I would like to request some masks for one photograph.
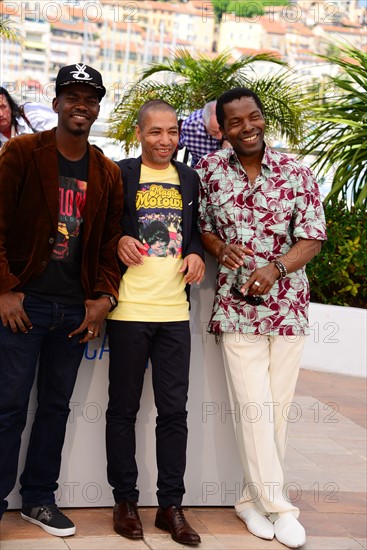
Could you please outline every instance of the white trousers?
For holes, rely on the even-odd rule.
[[[244,471],[244,483],[242,496],[234,507],[239,512],[252,507],[274,521],[282,514],[292,511],[297,518],[300,510],[291,504],[284,493],[284,477],[283,464],[287,440],[289,418],[293,418],[292,402],[298,375],[301,357],[304,346],[304,336],[277,336],[224,333],[221,339],[221,343],[230,402],[237,444]]]

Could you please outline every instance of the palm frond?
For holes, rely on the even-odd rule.
[[[326,198],[326,202],[342,197],[355,204],[367,206],[367,106],[366,102],[367,82],[367,53],[350,46],[340,46],[337,55],[318,55],[323,59],[338,66],[342,73],[335,76],[328,76],[328,82],[335,92],[329,96],[321,97],[320,101],[315,103],[310,114],[311,127],[304,142],[303,155],[315,154],[316,158],[312,166],[317,174],[333,172],[331,189]]]
[[[11,27],[11,22],[7,19],[1,16],[0,17],[0,41],[9,41],[21,45],[23,44],[23,40],[19,32]]]
[[[122,97],[110,117],[109,135],[117,141],[123,141],[126,153],[135,144],[134,129],[139,108],[147,99],[160,98],[169,102],[177,111],[179,118],[184,118],[194,111],[202,107],[206,102],[216,99],[226,90],[239,86],[247,86],[257,92],[264,103],[269,130],[268,135],[285,136],[291,145],[296,145],[302,134],[303,120],[298,89],[295,84],[293,75],[287,68],[285,63],[269,53],[244,56],[232,62],[230,52],[222,52],[213,58],[201,53],[195,57],[185,49],[177,49],[172,58],[162,63],[154,63],[143,69],[137,81]],[[278,65],[280,70],[276,75],[258,78],[254,69],[259,61]]]

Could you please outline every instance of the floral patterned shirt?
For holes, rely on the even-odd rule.
[[[253,306],[233,296],[230,291],[231,284],[239,277],[244,283],[254,269],[262,267],[284,254],[300,239],[325,240],[326,235],[324,214],[317,183],[311,171],[291,157],[265,146],[260,175],[252,186],[233,149],[225,149],[208,155],[201,160],[196,168],[201,180],[199,213],[201,233],[214,233],[227,244],[242,244],[253,250],[254,256],[247,256],[239,274],[221,265],[218,266],[214,304],[208,330],[213,333],[232,332],[279,335],[291,335],[308,334],[309,285],[304,267],[276,281],[261,305]]]

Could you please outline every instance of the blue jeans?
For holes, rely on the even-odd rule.
[[[21,436],[26,423],[29,398],[36,372],[37,362],[39,366],[37,380],[37,407],[27,452],[25,467],[20,479],[23,505],[30,506],[54,503],[54,492],[57,487],[67,420],[70,411],[69,403],[74,387],[79,366],[83,356],[85,345],[79,343],[80,335],[68,339],[68,334],[80,325],[85,315],[84,305],[72,306],[49,302],[27,295],[24,301],[24,308],[34,327],[27,334],[15,333],[0,323],[0,517],[7,507],[6,498],[13,488],[16,482]]]

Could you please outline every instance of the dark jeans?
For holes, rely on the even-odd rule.
[[[27,452],[25,467],[20,479],[23,505],[29,506],[53,503],[60,467],[67,420],[70,411],[69,403],[73,390],[79,366],[83,356],[85,345],[79,343],[80,335],[68,339],[68,334],[80,325],[85,315],[85,306],[69,306],[45,301],[26,295],[24,302],[24,307],[33,325],[33,329],[26,334],[14,332],[0,324],[0,517],[7,507],[6,498],[13,488],[16,482],[21,436],[26,423],[28,403],[36,372],[37,360],[39,364],[37,383],[37,396],[38,402]]]
[[[110,355],[109,384],[109,403],[106,415],[107,423],[106,433],[107,465],[108,480],[113,489],[114,498],[117,503],[123,500],[138,502],[139,492],[136,486],[138,473],[135,457],[136,446],[135,439],[135,428],[136,418],[139,408],[147,362],[151,358],[154,397],[157,410],[156,429],[156,448],[158,475],[157,486],[157,495],[159,506],[166,507],[171,505],[180,506],[185,489],[183,480],[186,464],[187,428],[187,416],[186,407],[188,388],[190,353],[191,348],[189,321],[171,322],[151,322],[107,321]]]

